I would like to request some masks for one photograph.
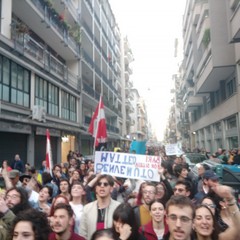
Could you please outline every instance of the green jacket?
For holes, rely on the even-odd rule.
[[[7,240],[9,236],[9,231],[11,227],[13,221],[15,217],[15,214],[10,210],[8,210],[0,219],[0,239],[3,240]]]

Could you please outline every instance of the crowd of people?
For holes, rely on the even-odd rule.
[[[16,154],[14,161],[8,165],[8,161],[4,160],[2,166],[1,173],[3,181],[0,193],[0,239],[4,239],[59,240],[158,240],[164,239],[177,240],[227,240],[235,240],[240,239],[238,231],[240,224],[240,216],[239,207],[232,188],[221,184],[215,172],[202,163],[198,166],[198,178],[193,175],[188,165],[181,156],[166,156],[165,152],[162,150],[154,154],[160,154],[162,158],[161,166],[158,171],[159,177],[159,182],[145,181],[138,179],[130,179],[115,177],[107,174],[95,173],[93,160],[86,160],[81,154],[70,151],[66,162],[61,164],[55,164],[51,172],[47,171],[45,159],[42,163],[42,168],[37,170],[33,167],[23,163],[20,156]]]

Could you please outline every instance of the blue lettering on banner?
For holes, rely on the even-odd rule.
[[[102,152],[100,161],[103,162],[108,162],[108,160],[112,163],[122,164],[127,165],[134,165],[136,162],[136,156],[129,155],[121,156],[120,154],[116,153],[103,153]]]
[[[139,171],[141,171],[137,168],[135,168],[134,173],[134,177],[140,176],[139,175]]]
[[[110,174],[108,175],[123,177],[127,178],[140,179],[158,181],[158,175],[157,170],[162,159],[157,156],[146,156],[144,157],[133,154],[126,154],[114,152],[99,152],[95,161],[95,169],[96,173],[100,172],[106,174]]]
[[[104,154],[103,152],[101,155],[101,157],[100,161],[103,162],[107,162],[108,154],[109,153]]]
[[[127,176],[132,176],[132,168],[131,167],[127,167]]]

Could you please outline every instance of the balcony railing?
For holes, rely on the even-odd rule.
[[[78,22],[80,18],[79,15],[79,14],[75,6],[73,5],[72,0],[61,0],[63,3],[64,1],[64,3],[71,12],[71,13]]]
[[[91,86],[85,82],[83,80],[83,88],[84,92],[85,92],[90,95],[90,96],[95,97],[95,92],[93,88],[91,87],[93,86]]]
[[[92,31],[85,21],[83,19],[82,24],[82,25],[91,38],[92,39],[93,39],[93,35]]]
[[[70,45],[78,54],[80,53],[80,49],[79,46],[80,42],[75,41],[69,34],[69,27],[66,22],[62,21],[59,15],[54,8],[53,8],[49,5],[47,1],[41,0],[31,0],[38,10],[43,16],[43,20],[42,21],[46,23],[48,26],[49,27],[51,26],[57,31],[61,38],[63,38],[65,44]]]
[[[82,50],[82,53],[84,58],[91,66],[93,69],[94,64],[93,60],[88,54],[86,51]]]
[[[119,133],[119,128],[113,126],[108,124],[106,124],[107,126],[107,130],[115,133]]]

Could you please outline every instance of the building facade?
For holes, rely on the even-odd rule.
[[[46,154],[46,128],[50,131],[52,150],[54,163],[64,161],[69,150],[77,150],[85,155],[92,154],[93,139],[87,131],[91,118],[101,95],[104,101],[108,135],[108,149],[125,144],[132,122],[129,112],[133,111],[133,107],[129,102],[128,93],[132,86],[129,77],[131,70],[129,64],[132,58],[126,41],[122,38],[112,10],[107,0],[0,0],[0,22],[0,147],[1,158],[11,161],[16,153],[20,154],[21,158],[32,165],[39,167]]]
[[[183,21],[183,35],[184,55],[182,67],[183,71],[182,80],[177,92],[178,96],[183,99],[183,109],[189,116],[190,124],[190,128],[188,132],[189,138],[190,149],[201,148],[214,153],[219,147],[227,149],[235,148],[239,147],[240,133],[240,119],[239,115],[240,111],[239,98],[239,61],[240,55],[239,51],[240,13],[240,0],[234,0],[226,1],[222,0],[188,0],[186,6]]]

